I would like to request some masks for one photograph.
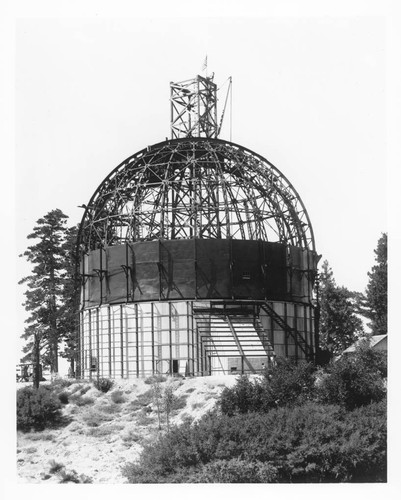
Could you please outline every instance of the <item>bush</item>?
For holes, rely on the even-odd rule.
[[[36,430],[42,430],[56,423],[61,418],[61,404],[59,400],[48,386],[41,386],[37,389],[26,387],[22,388],[17,391],[17,429],[26,431],[32,428]]]
[[[111,389],[113,385],[113,381],[109,379],[105,378],[99,378],[98,380],[94,380],[93,383],[95,387],[95,388],[104,393],[106,393]]]
[[[59,377],[57,378],[56,378],[52,381],[51,386],[56,389],[64,389],[72,385],[75,382],[72,380],[67,379]]]
[[[124,396],[123,395],[123,391],[115,391],[111,394],[111,398],[114,403],[119,404],[124,403],[126,400]]]
[[[236,413],[245,413],[260,410],[262,405],[263,391],[263,386],[259,380],[254,380],[253,382],[246,376],[242,376],[237,379],[236,384],[231,388],[226,387],[221,394],[219,403],[222,413],[230,416]]]
[[[64,391],[59,394],[58,393],[58,398],[61,403],[65,405],[67,405],[69,402],[69,396],[67,392]]]
[[[382,352],[374,351],[366,346],[362,345],[353,354],[349,354],[330,364],[327,370],[328,373],[322,379],[318,389],[318,397],[321,402],[329,404],[339,404],[350,410],[375,402],[381,401],[386,396],[386,389],[384,381],[387,371],[386,355]]]
[[[297,365],[290,360],[278,357],[276,365],[265,371],[263,379],[256,379],[252,381],[246,376],[241,376],[237,381],[236,385],[231,388],[225,388],[221,394],[219,403],[222,413],[229,415],[233,415],[236,413],[242,413],[263,411],[266,412],[277,407],[298,405],[312,399],[314,395],[314,367],[309,363],[301,363]]]
[[[83,396],[85,397],[80,397],[75,400],[75,404],[80,407],[82,406],[91,405],[95,402],[95,399],[91,397],[87,396]]]
[[[218,482],[234,481],[249,482],[272,481],[285,483],[294,482],[369,482],[386,480],[386,409],[384,403],[378,403],[349,412],[338,406],[320,405],[313,402],[292,408],[285,407],[272,410],[268,413],[258,413],[238,414],[232,417],[212,412],[195,424],[185,423],[178,427],[172,427],[167,435],[161,436],[156,442],[145,445],[138,465],[129,464],[123,472],[130,482],[199,482],[203,481]]]
[[[263,408],[266,411],[271,408],[304,404],[314,398],[315,391],[314,386],[315,381],[314,368],[311,363],[301,362],[297,364],[291,360],[283,358],[277,358],[276,364],[270,368],[267,369],[264,375],[264,383],[265,393]]]
[[[246,460],[242,460],[238,458],[227,460],[216,460],[205,465],[196,473],[192,473],[191,482],[202,483],[270,483],[276,481],[277,472],[275,467],[258,461],[252,462]]]
[[[155,383],[161,383],[166,381],[168,379],[164,376],[160,375],[153,375],[153,376],[146,378],[144,381],[145,384],[151,385]]]

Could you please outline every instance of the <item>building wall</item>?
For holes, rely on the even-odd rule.
[[[218,329],[211,324],[208,331],[201,327],[200,318],[195,311],[197,307],[212,307],[214,302],[184,301],[147,302],[116,305],[111,304],[98,306],[81,311],[81,376],[90,378],[95,377],[127,378],[144,377],[156,374],[206,375],[221,373],[249,373],[261,370],[263,363],[266,367],[272,360],[272,351],[263,353],[262,344],[257,338],[244,348],[246,356],[242,359],[233,339],[229,340],[229,328],[228,324]],[[290,357],[299,360],[306,359],[305,353],[296,344],[293,338],[285,333],[258,304],[248,303],[249,318],[260,322],[269,339],[270,345],[276,356]],[[285,318],[289,326],[297,327],[300,335],[314,348],[313,325],[313,312],[310,306],[276,302],[269,303],[276,312]],[[215,344],[215,350],[208,350],[207,345]],[[236,314],[228,312],[229,317],[236,319]]]
[[[229,240],[209,240],[194,239],[190,240],[153,241],[133,243],[103,248],[92,251],[82,259],[81,270],[84,280],[81,302],[84,309],[103,304],[165,300],[229,299],[289,301],[310,303],[316,271],[317,257],[315,252],[281,244],[257,241]]]

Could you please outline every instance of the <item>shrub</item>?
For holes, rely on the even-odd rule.
[[[86,431],[86,435],[94,437],[103,437],[108,436],[117,432],[118,431],[120,431],[125,427],[121,424],[112,424],[108,425],[104,425],[100,427],[92,427]]]
[[[61,404],[59,400],[48,386],[41,386],[37,389],[26,387],[22,388],[17,391],[17,429],[26,431],[30,429],[41,430],[58,422],[61,416]]]
[[[219,404],[222,412],[227,415],[232,415],[236,413],[245,413],[260,410],[262,406],[263,392],[263,387],[260,381],[257,379],[252,382],[247,376],[242,376],[237,379],[236,384],[231,388],[226,387],[222,392],[220,396]]]
[[[53,434],[49,433],[33,433],[26,435],[26,439],[27,438],[32,441],[53,441],[55,436]]]
[[[142,437],[141,434],[136,432],[132,430],[129,430],[126,434],[122,436],[122,439],[125,444],[129,445],[133,442],[138,442],[142,441]]]
[[[52,381],[51,386],[56,389],[64,389],[72,385],[75,381],[59,377],[60,378],[56,378]]]
[[[212,412],[195,424],[185,423],[178,427],[171,427],[170,432],[151,444],[145,445],[138,464],[126,466],[125,473],[130,482],[198,482],[207,480],[213,482],[233,480],[244,482],[272,481],[281,482],[359,482],[386,481],[386,413],[384,403],[377,403],[349,412],[338,406],[308,403],[294,408],[284,407],[261,413],[238,414],[232,417]]]
[[[85,397],[80,397],[75,400],[75,404],[80,407],[93,404],[95,402],[94,398],[87,396],[83,396]]]
[[[107,378],[99,378],[97,381],[97,379],[93,381],[95,388],[104,393],[106,393],[111,389],[113,385],[113,381]]]
[[[65,405],[69,403],[69,394],[66,392],[64,391],[59,394],[58,393],[58,398],[61,403]]]
[[[253,462],[237,458],[227,460],[215,460],[205,465],[197,472],[191,475],[191,482],[202,483],[268,483],[275,482],[277,475],[277,471],[274,466],[257,461]]]
[[[111,394],[111,398],[114,403],[119,404],[124,403],[126,400],[124,396],[123,395],[123,391],[115,391]]]
[[[67,470],[64,464],[56,462],[54,459],[49,462],[50,466],[49,473],[52,474],[58,474],[60,478],[59,483],[92,483],[92,479],[86,475],[82,474],[78,476],[78,473],[74,470]]]
[[[231,388],[226,388],[221,392],[219,403],[221,410],[224,414],[231,415],[238,413],[265,411],[265,412],[277,407],[298,405],[312,399],[314,395],[314,367],[309,363],[304,363],[296,364],[290,360],[282,358],[278,358],[276,364],[272,367],[265,371],[263,379],[256,379],[252,381],[246,376],[242,376],[238,378],[236,384]]]
[[[315,379],[314,372],[314,368],[311,363],[301,362],[297,364],[293,360],[282,358],[277,358],[276,364],[266,370],[263,381],[264,391],[264,399],[263,406],[265,410],[285,406],[289,406],[302,404],[313,399],[314,395],[314,385]]]
[[[92,479],[89,477],[83,474],[78,475],[78,474],[75,470],[71,470],[61,469],[59,473],[60,477],[60,479],[59,483],[72,483],[83,484],[92,483]]]
[[[64,464],[58,463],[53,459],[49,462],[50,466],[49,472],[52,474],[56,473],[63,469],[65,467]]]
[[[92,410],[94,411],[90,411],[87,415],[83,417],[83,421],[85,422],[88,427],[98,427],[100,424],[113,420],[113,417],[105,414],[96,410],[96,411]]]
[[[164,382],[168,379],[167,378],[161,375],[154,375],[144,380],[144,383],[150,385],[154,384],[155,382],[160,383]]]
[[[180,410],[186,407],[188,396],[184,394],[185,395],[177,396],[175,397],[172,403],[172,411],[175,412]]]
[[[141,410],[140,414],[137,417],[136,421],[137,425],[144,426],[154,423],[154,417],[148,415],[148,412]]]
[[[375,402],[381,401],[386,396],[386,389],[384,381],[387,370],[385,353],[374,351],[365,345],[361,345],[354,353],[342,357],[338,360],[331,363],[328,368],[326,376],[323,377],[318,387],[318,397],[320,401],[329,404],[339,404],[350,410]]]

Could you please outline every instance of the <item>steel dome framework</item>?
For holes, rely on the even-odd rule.
[[[96,191],[86,209],[81,228],[81,243],[85,251],[106,246],[120,244],[127,241],[149,241],[159,239],[188,239],[195,238],[275,241],[311,250],[315,249],[312,227],[304,205],[298,194],[282,173],[263,157],[239,145],[216,139],[190,138],[172,140],[151,146],[130,157],[118,166],[103,182]]]

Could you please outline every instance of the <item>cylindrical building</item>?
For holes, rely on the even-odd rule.
[[[313,232],[307,212],[298,194],[282,173],[263,157],[241,146],[217,138],[216,87],[212,79],[198,76],[195,80],[171,84],[172,139],[146,148],[125,160],[110,173],[97,189],[86,207],[80,228],[79,243],[82,254],[81,267],[82,280],[80,342],[81,376],[124,377],[139,377],[157,374],[207,375],[217,373],[251,373],[259,371],[277,356],[314,360],[316,351],[313,294],[318,259],[315,249]]]

